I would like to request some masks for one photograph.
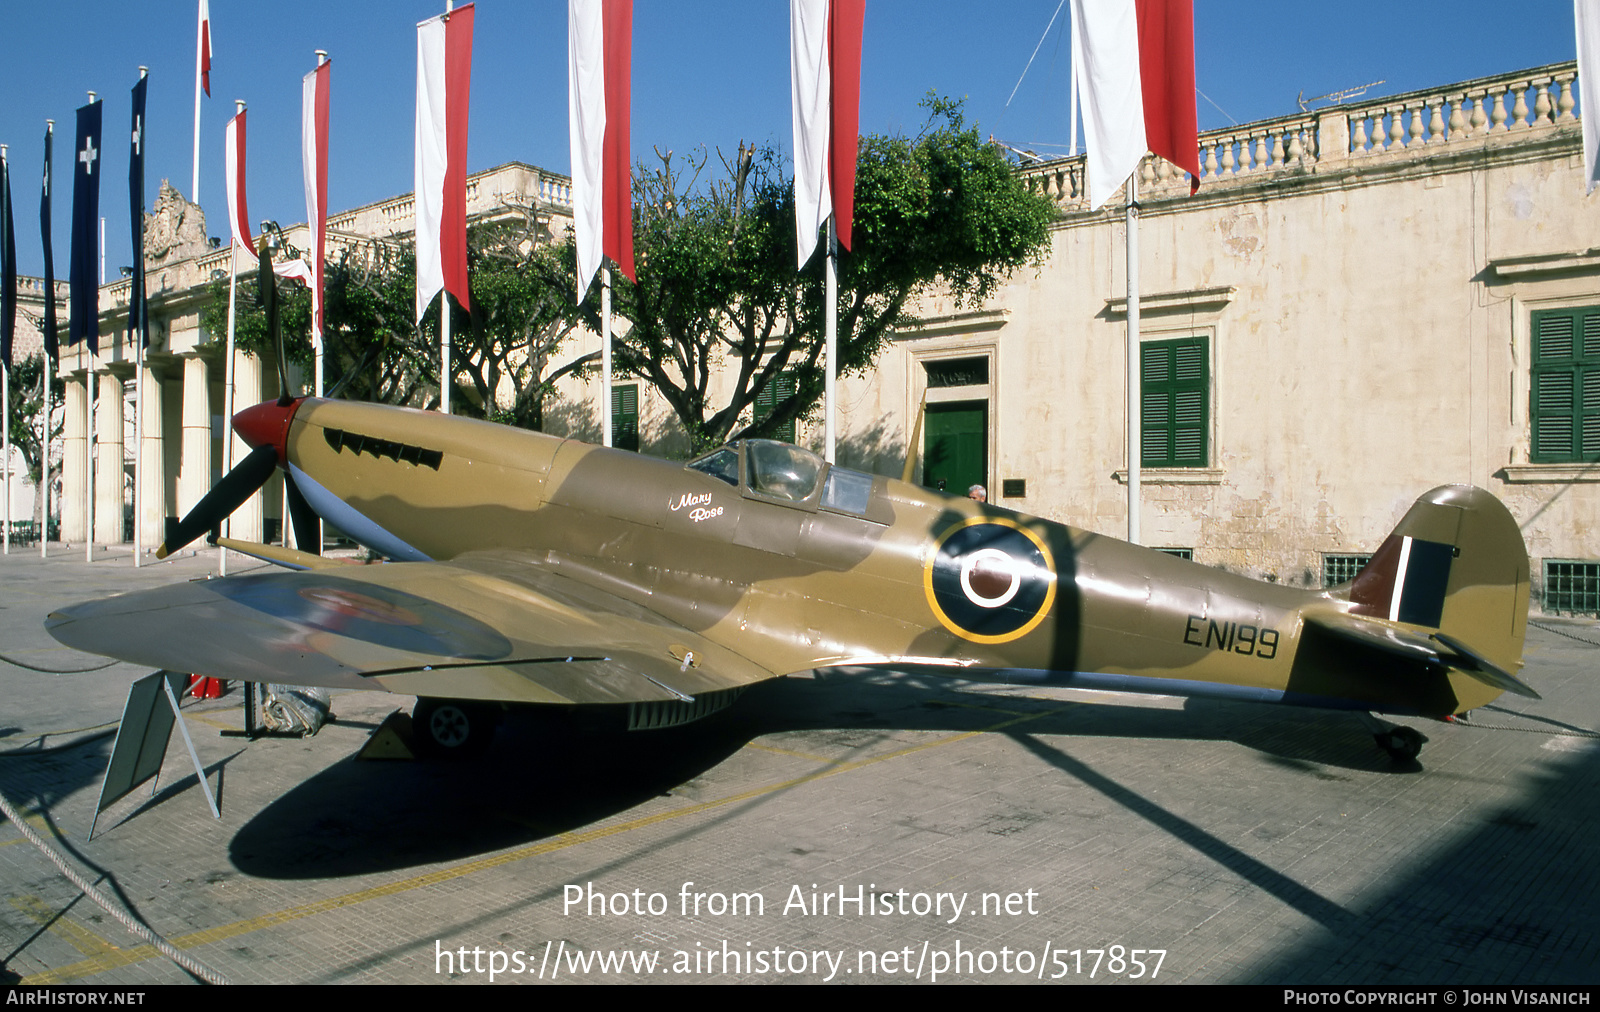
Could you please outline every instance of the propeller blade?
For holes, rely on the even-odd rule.
[[[217,527],[240,505],[266,483],[277,464],[277,449],[270,444],[256,448],[220,480],[182,520],[175,523],[169,520],[166,539],[157,552],[157,558],[165,558],[213,528]]]
[[[301,493],[291,475],[286,470],[285,477],[289,508],[296,545],[302,551],[317,555],[322,552],[320,518]]]
[[[259,258],[258,292],[262,301],[268,336],[274,341],[280,386],[278,402],[281,406],[292,401],[288,383],[285,350],[279,320],[277,286],[272,257],[273,253],[272,245],[263,240]]]

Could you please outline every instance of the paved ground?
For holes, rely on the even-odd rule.
[[[0,790],[160,933],[236,982],[400,982],[544,980],[764,981],[781,979],[995,981],[1038,979],[1180,982],[1564,983],[1600,980],[1600,746],[1565,729],[1600,727],[1600,626],[1542,618],[1530,638],[1526,676],[1546,701],[1512,700],[1478,712],[1479,726],[1418,725],[1432,738],[1418,766],[1396,770],[1350,717],[1312,711],[1100,693],[1000,689],[854,673],[762,685],[717,719],[683,729],[617,737],[574,737],[513,719],[482,760],[456,765],[355,760],[374,725],[411,700],[370,692],[335,696],[340,722],[311,740],[242,742],[214,732],[240,723],[237,695],[185,710],[223,811],[212,820],[176,735],[162,783],[114,805],[85,843],[111,740],[86,730],[117,720],[134,668],[49,676],[0,662]],[[178,983],[191,979],[93,906],[12,825],[0,825],[0,982]],[[214,552],[135,570],[125,554],[92,563],[64,550],[47,563],[28,551],[0,559],[0,655],[41,667],[70,668],[97,662],[54,645],[40,624],[54,605],[207,574]]]

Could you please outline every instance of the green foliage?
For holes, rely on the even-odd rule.
[[[675,164],[669,151],[658,170],[639,169],[634,180],[637,284],[617,276],[613,312],[624,320],[613,340],[618,371],[652,384],[672,407],[696,452],[742,436],[768,436],[817,409],[824,390],[824,245],[797,278],[793,183],[775,150],[742,146],[723,174],[700,185],[706,154]],[[911,326],[904,307],[919,292],[939,287],[961,304],[982,304],[1015,269],[1042,259],[1054,205],[1021,184],[1004,155],[964,123],[961,103],[929,94],[927,125],[917,137],[867,135],[859,142],[852,249],[840,257],[839,370],[844,376],[869,369],[896,328]],[[598,281],[578,308],[571,305],[576,256],[571,241],[553,247],[530,211],[522,224],[477,229],[471,235],[469,270],[474,306],[471,318],[456,308],[452,316],[453,410],[529,427],[541,428],[552,381],[593,367],[598,352],[550,369],[563,342],[579,324],[601,331]],[[350,397],[422,407],[438,404],[437,310],[414,322],[415,262],[410,249],[374,241],[348,250],[327,268],[325,317],[326,385]],[[284,339],[289,359],[309,367],[309,296],[300,285],[279,281]],[[254,276],[240,279],[237,343],[270,361],[276,355],[256,303]],[[215,341],[227,332],[227,283],[217,283],[202,322]],[[753,405],[782,373],[794,379],[793,390],[756,419]]]
[[[51,379],[51,407],[49,440],[41,439],[41,422],[44,390],[42,382],[45,371],[44,360],[41,355],[34,355],[15,364],[7,371],[10,445],[21,452],[29,481],[37,486],[42,476],[43,451],[48,442],[59,438],[63,430],[65,389],[64,382],[58,378]],[[44,497],[38,496],[35,505],[35,520],[41,520]],[[53,466],[59,479],[57,464]]]
[[[453,338],[458,368],[472,383],[463,391],[485,416],[506,424],[535,429],[543,428],[543,405],[556,377],[581,369],[593,356],[588,356],[555,372],[546,373],[559,347],[578,325],[573,298],[575,270],[567,248],[536,244],[523,230],[504,226],[479,230],[468,252],[473,306],[469,331]]]
[[[797,279],[793,184],[774,150],[742,146],[723,179],[695,188],[708,159],[687,159],[688,185],[668,152],[659,170],[640,170],[635,180],[637,284],[618,278],[613,307],[633,326],[616,340],[619,367],[650,382],[666,398],[698,452],[740,436],[766,436],[817,408],[824,389],[824,243]],[[867,136],[859,144],[852,251],[841,252],[838,333],[841,375],[869,369],[896,327],[908,326],[904,306],[919,291],[940,286],[960,304],[981,303],[1018,267],[1041,260],[1055,208],[1046,197],[1029,193],[1003,155],[963,122],[960,102],[928,97],[929,123],[918,138]],[[757,420],[751,408],[762,391],[785,371],[795,378],[794,392]],[[582,307],[591,328],[599,329],[598,295],[592,291]],[[712,404],[713,376],[728,393],[725,401]]]
[[[469,278],[475,309],[469,318],[452,300],[452,411],[527,427],[540,427],[544,397],[554,377],[581,367],[575,363],[550,376],[543,375],[553,353],[573,328],[576,315],[570,296],[573,272],[560,250],[534,244],[529,229],[502,224],[473,231],[469,253]],[[325,389],[348,398],[421,407],[438,406],[439,346],[437,302],[419,326],[414,319],[415,257],[410,247],[372,242],[347,249],[326,269],[324,319]],[[278,280],[280,321],[287,358],[309,372],[313,363],[309,290],[297,283]],[[257,296],[257,272],[238,278],[236,345],[270,362],[277,358]],[[215,342],[228,332],[228,280],[216,281],[202,323]]]

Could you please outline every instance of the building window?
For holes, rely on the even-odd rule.
[[[1600,615],[1600,562],[1589,561],[1545,559],[1544,563],[1543,604],[1545,612],[1575,614]]]
[[[772,413],[777,404],[792,396],[796,389],[795,379],[792,371],[786,370],[781,372],[758,393],[754,405],[754,420],[758,423]],[[790,443],[795,443],[797,430],[795,419],[790,420],[766,433],[768,438]]]
[[[1142,420],[1141,461],[1144,467],[1205,467],[1208,462],[1209,369],[1206,336],[1151,342],[1141,344]]]
[[[1371,559],[1371,554],[1336,554],[1328,553],[1323,555],[1322,584],[1324,588],[1330,588],[1350,582]]]
[[[1184,560],[1193,561],[1193,549],[1186,547],[1166,547],[1155,549],[1158,551]]]
[[[638,389],[637,383],[624,385],[613,385],[611,395],[613,447],[637,452],[639,448]]]
[[[1600,307],[1582,308],[1538,311],[1532,314],[1532,358],[1530,404],[1531,428],[1531,461],[1538,464],[1600,460]]]
[[[989,356],[980,357],[930,360],[924,363],[928,388],[940,388],[964,386],[985,385],[989,384]]]

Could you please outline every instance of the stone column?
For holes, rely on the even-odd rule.
[[[178,501],[176,515],[185,516],[210,489],[212,484],[211,417],[208,362],[198,356],[186,356],[183,360],[182,438],[177,487]]]
[[[124,384],[115,376],[108,372],[98,374],[99,390],[96,408],[94,506],[94,536],[97,543],[120,544],[124,539],[124,493],[126,481],[124,454]]]
[[[1319,111],[1316,115],[1316,126],[1318,142],[1317,160],[1320,164],[1348,160],[1350,153],[1349,109],[1338,106]]]
[[[142,422],[140,513],[136,520],[139,525],[141,545],[147,550],[154,550],[164,538],[164,517],[166,513],[163,392],[162,382],[147,361],[143,373],[143,385],[140,411]]]
[[[235,389],[233,410],[237,412],[261,402],[262,374],[261,361],[255,356],[236,350],[234,366]],[[230,536],[240,540],[261,541],[263,534],[263,495],[259,490],[243,503],[232,515],[229,527]],[[232,440],[232,460],[235,468],[252,449],[231,430],[231,419],[224,419],[225,437]]]
[[[82,544],[88,537],[85,510],[85,493],[87,482],[86,422],[87,402],[85,381],[81,374],[65,377],[65,393],[62,466],[61,523],[60,536],[63,542]]]

